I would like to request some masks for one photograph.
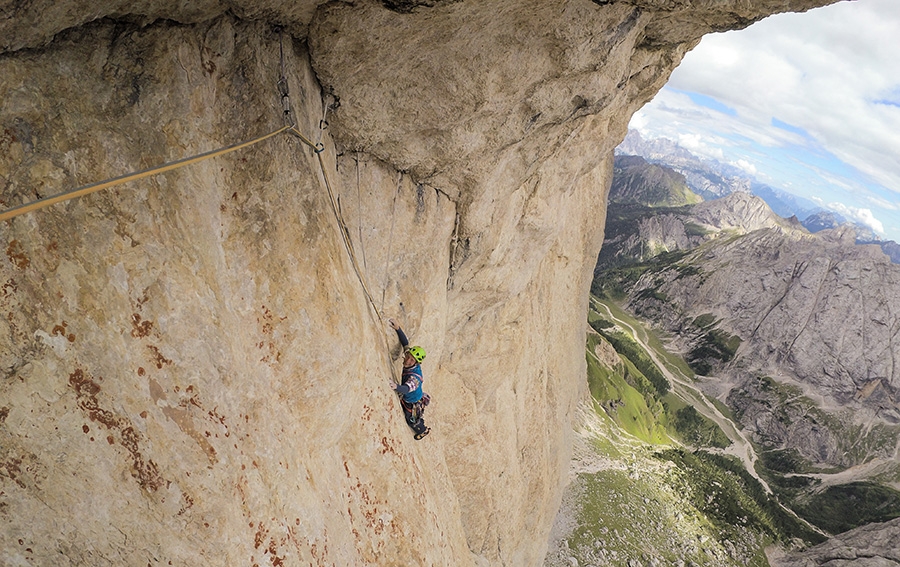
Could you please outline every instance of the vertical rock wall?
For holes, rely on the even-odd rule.
[[[376,325],[344,248],[313,152],[284,134],[243,151],[18,218],[4,225],[2,348],[1,563],[57,565],[114,564],[359,564],[407,557],[424,564],[448,564],[468,558],[446,466],[437,451],[414,447],[387,384],[390,366],[387,329]],[[45,49],[2,60],[5,204],[208,150],[280,127],[279,42],[268,26],[242,24],[223,18],[199,26],[155,25],[147,29],[99,24],[69,33]],[[313,135],[324,109],[303,47],[288,40],[286,65],[301,129]],[[416,226],[446,258],[454,216],[434,195],[417,210]],[[334,148],[326,136],[326,164],[335,180]]]
[[[583,322],[589,278],[600,244],[612,153],[633,111],[650,98],[701,32],[681,29],[664,49],[653,7],[581,2],[439,2],[394,12],[375,2],[329,3],[313,14],[315,1],[270,13],[306,44],[285,34],[285,66],[298,128],[324,143],[323,161],[286,134],[233,154],[26,215],[0,226],[5,253],[0,262],[0,562],[12,565],[155,564],[288,565],[527,565],[540,563],[570,454],[570,414],[583,389]],[[148,25],[104,20],[63,32],[46,45],[0,55],[0,180],[4,207],[257,136],[281,126],[279,37],[269,25],[216,15],[219,6],[171,7],[173,19]],[[385,318],[393,315],[429,354],[424,364],[432,435],[415,443],[386,382],[398,369],[398,346]],[[73,2],[67,22],[89,22],[95,14],[123,15],[121,5],[79,8]],[[56,28],[5,40],[4,49],[41,45]],[[137,5],[126,21],[144,23],[170,8]],[[19,6],[10,20],[32,26],[42,3]],[[325,133],[318,133],[325,93],[337,101]],[[323,173],[334,187],[343,227],[332,212]],[[267,8],[235,7],[233,12],[266,19]],[[340,234],[344,229],[353,243],[355,267]]]

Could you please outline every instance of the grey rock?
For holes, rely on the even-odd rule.
[[[796,222],[777,217],[760,198],[736,192],[724,198],[695,205],[643,232],[648,223],[638,223],[639,230],[622,239],[621,257],[634,256],[638,241],[647,249],[651,242],[678,242],[687,255],[671,265],[649,270],[630,290],[630,308],[676,335],[674,344],[686,354],[697,353],[711,329],[741,339],[734,358],[703,358],[709,370],[726,389],[734,385],[728,400],[745,426],[766,446],[796,448],[811,462],[850,467],[875,457],[891,457],[897,433],[890,428],[898,423],[900,374],[893,361],[900,355],[900,345],[892,338],[900,329],[900,319],[891,306],[900,301],[900,269],[874,245],[857,245],[853,228],[840,227],[811,234]],[[709,230],[696,240],[678,240],[684,229],[693,223]],[[768,375],[786,386],[768,387],[759,377]],[[858,435],[871,437],[861,450]],[[697,326],[701,316],[714,323]]]
[[[892,567],[900,563],[900,518],[888,522],[868,525],[840,534],[821,544],[801,552],[790,553],[783,557],[770,559],[771,567]]]

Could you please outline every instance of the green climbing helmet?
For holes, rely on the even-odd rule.
[[[418,346],[412,346],[407,351],[417,362],[421,363],[425,358],[426,354],[424,349]]]

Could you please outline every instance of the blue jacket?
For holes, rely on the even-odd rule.
[[[417,364],[412,367],[404,368],[402,374],[402,384],[395,389],[401,396],[405,402],[410,403],[418,402],[423,396],[422,386],[424,381],[420,365]]]

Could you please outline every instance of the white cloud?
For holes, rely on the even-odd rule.
[[[900,98],[900,58],[895,54],[900,34],[900,3],[896,0],[860,0],[856,2],[844,2],[804,13],[773,16],[742,31],[708,35],[673,74],[670,83],[673,88],[705,94],[736,110],[742,125],[729,125],[730,130],[768,147],[816,144],[893,191],[900,193],[900,156],[896,150],[900,145],[900,107],[877,103]],[[809,139],[797,133],[770,127],[773,118],[809,133]],[[719,114],[718,121],[732,122]]]
[[[695,151],[704,147],[701,136],[697,134],[683,134],[678,137],[678,141],[679,145],[689,150],[693,150]]]
[[[646,137],[667,137],[699,154],[730,162],[778,187],[794,187],[802,196],[820,195],[825,202],[842,202],[856,213],[851,217],[881,232],[884,226],[871,211],[889,220],[887,226],[900,228],[900,58],[897,53],[900,30],[900,0],[861,0],[839,3],[802,13],[774,15],[742,31],[708,35],[683,61],[673,73],[668,86],[640,111],[634,123]],[[704,106],[684,93],[699,93],[735,111],[733,116]]]
[[[896,202],[892,202],[877,196],[869,195],[866,199],[874,206],[880,209],[892,211],[900,211],[900,203]]]
[[[629,128],[635,129],[639,131],[644,131],[647,125],[646,115],[639,111],[633,115],[629,124]]]
[[[697,155],[720,161],[725,159],[723,149],[714,143],[708,143],[712,140],[704,139],[701,135],[694,133],[683,133],[676,136],[676,140],[679,145]]]
[[[860,223],[870,228],[879,234],[884,235],[885,234],[883,223],[876,218],[870,209],[864,209],[847,206],[841,203],[829,203],[828,208],[844,216],[849,219]]]
[[[751,163],[743,159],[741,159],[731,164],[737,167],[751,175],[757,175],[757,168]]]

